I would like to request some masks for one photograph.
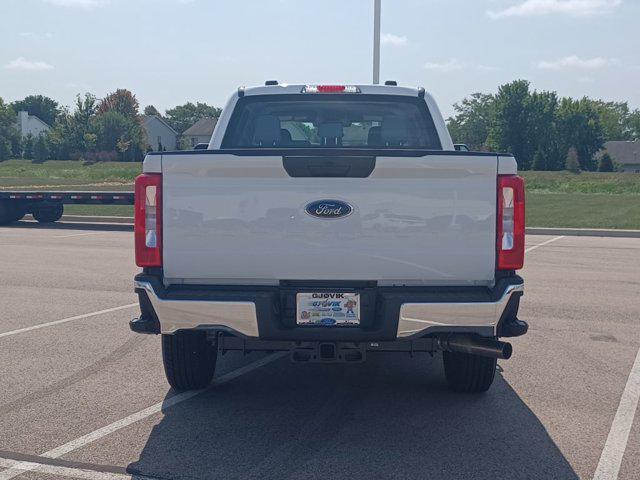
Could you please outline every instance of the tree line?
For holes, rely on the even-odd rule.
[[[0,160],[11,158],[22,158],[38,161],[53,159],[81,159],[89,161],[140,161],[151,147],[143,127],[139,103],[134,94],[126,89],[119,89],[100,99],[89,93],[77,96],[75,104],[71,108],[61,106],[53,99],[40,95],[32,95],[9,104],[0,99]],[[143,115],[156,115],[162,118],[179,134],[204,117],[218,117],[222,109],[202,103],[187,103],[167,110],[163,116],[152,104],[144,108]],[[43,135],[23,137],[17,129],[17,115],[18,111],[24,111],[39,118],[52,128]]]
[[[532,90],[528,80],[517,80],[501,86],[495,94],[475,93],[454,105],[454,115],[446,121],[455,143],[466,143],[472,150],[512,152],[522,170],[614,170],[614,163],[608,155],[596,155],[607,140],[631,140],[640,137],[640,110],[631,110],[626,102],[606,102],[585,97],[580,99],[558,97],[556,92]],[[100,99],[89,93],[79,96],[71,108],[61,106],[53,99],[40,95],[33,95],[7,105],[0,97],[0,160],[13,157],[43,161],[49,159],[67,159],[139,161],[150,148],[142,123],[139,104],[134,94],[127,89],[119,89]],[[219,117],[222,109],[202,103],[188,103],[167,110],[163,116],[152,104],[144,108],[143,114],[160,116],[180,134],[203,117]],[[52,127],[44,136],[22,138],[15,126],[18,111],[27,111]]]
[[[560,98],[556,92],[532,90],[527,80],[517,80],[501,86],[495,94],[475,93],[454,105],[454,115],[447,120],[448,126],[454,142],[467,144],[472,150],[489,151],[501,151],[513,153],[521,170],[563,170],[612,171],[616,167],[608,154],[596,155],[608,140],[632,140],[640,137],[640,110],[631,110],[626,102],[606,102],[585,97],[580,99]]]

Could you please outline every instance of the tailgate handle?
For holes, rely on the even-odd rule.
[[[283,157],[283,165],[289,176],[299,178],[364,178],[369,177],[375,168],[375,157]]]

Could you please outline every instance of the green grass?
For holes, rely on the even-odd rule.
[[[525,179],[527,202],[527,225],[534,227],[603,228],[630,229],[640,229],[640,175],[625,173],[610,173],[584,172],[577,174],[566,172],[530,172],[520,172]]]
[[[626,229],[640,229],[640,195],[618,195],[571,193],[541,193],[535,191],[527,193],[527,225],[531,227],[601,228]]]
[[[133,217],[134,213],[134,209],[132,205],[64,205],[64,211],[65,215],[78,215],[101,216],[116,216]]]
[[[623,195],[640,195],[640,175],[625,173],[612,173],[584,172],[576,174],[565,171],[555,172],[548,172],[526,171],[519,174],[524,177],[527,191],[533,193],[569,193]]]
[[[141,171],[141,163],[108,162],[86,165],[81,161],[48,161],[41,164],[37,164],[24,160],[8,160],[0,163],[0,188],[5,189],[20,188],[25,189],[29,188],[70,187],[86,186],[95,187],[106,187],[103,189],[110,189],[119,185],[124,186],[130,186],[135,178]]]
[[[568,172],[522,172],[527,187],[527,225],[534,227],[608,228],[631,229],[640,229],[640,175],[619,173],[585,173],[575,174]],[[85,166],[81,161],[49,161],[39,165],[23,160],[0,161],[0,189],[27,189],[122,190],[133,190],[133,179],[141,172],[141,163],[108,162]],[[70,205],[65,207],[65,213],[79,215],[131,216],[134,210],[131,206]]]

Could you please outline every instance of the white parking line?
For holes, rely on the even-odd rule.
[[[56,478],[61,477],[65,477],[78,479],[95,480],[130,480],[141,477],[107,472],[101,472],[90,470],[60,466],[51,465],[35,462],[23,462],[2,458],[0,456],[0,467],[11,468],[24,472],[36,470],[42,473],[55,476]],[[152,477],[145,477],[145,480],[152,480]]]
[[[85,435],[42,454],[41,457],[58,458],[85,446],[132,424],[172,407],[208,390],[204,389],[177,394],[167,399]],[[221,385],[285,356],[286,351],[269,355],[261,359],[214,379],[213,386]],[[7,470],[0,472],[0,480],[9,480],[27,471],[40,471],[40,464],[29,462],[19,462]],[[105,477],[82,477],[94,480],[99,480]],[[96,471],[96,475],[101,474]]]
[[[624,455],[640,397],[640,350],[639,348],[634,364],[630,373],[608,436],[595,473],[593,479],[596,480],[617,480]]]
[[[564,234],[563,236],[558,236],[549,240],[545,241],[541,243],[528,248],[525,251],[525,253],[528,253],[540,247],[547,245],[560,239],[565,238]]]
[[[31,326],[11,331],[0,333],[0,338],[10,336],[35,330],[65,323],[77,320],[88,318],[99,315],[109,313],[134,307],[134,306],[138,306],[138,303],[131,303],[133,304],[124,305],[112,308],[89,313],[75,316],[63,319]]]

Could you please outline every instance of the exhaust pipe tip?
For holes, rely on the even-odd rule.
[[[490,338],[481,337],[472,335],[451,335],[446,337],[442,337],[438,339],[438,344],[442,350],[502,359],[508,359],[512,356],[513,348],[511,344]]]

